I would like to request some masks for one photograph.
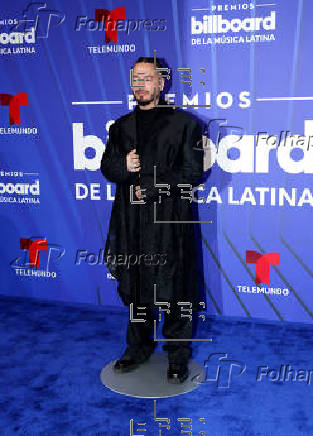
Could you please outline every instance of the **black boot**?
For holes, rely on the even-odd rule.
[[[130,372],[134,370],[138,367],[139,367],[140,363],[133,359],[119,359],[118,361],[117,359],[113,367],[115,373],[123,373]]]
[[[167,374],[167,378],[169,383],[178,384],[178,383],[182,383],[187,379],[189,374],[188,365],[187,363],[169,363]]]
[[[139,365],[147,361],[150,357],[154,350],[154,347],[147,351],[142,349],[140,355],[134,351],[132,352],[129,347],[128,347],[121,358],[116,361],[113,367],[114,372],[121,373],[130,372],[134,370],[139,367]]]

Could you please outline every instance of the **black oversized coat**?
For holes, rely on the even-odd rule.
[[[200,124],[188,113],[179,109],[174,109],[170,106],[151,109],[156,111],[149,142],[142,147],[139,156],[141,165],[139,184],[145,196],[145,204],[131,203],[130,186],[137,184],[138,174],[127,171],[126,156],[131,149],[136,148],[136,111],[140,110],[137,105],[133,111],[119,118],[110,126],[108,142],[101,161],[101,171],[107,180],[116,183],[116,191],[105,248],[105,254],[108,268],[113,276],[118,280],[118,292],[125,305],[134,304],[154,304],[154,287],[157,301],[190,302],[193,310],[198,310],[199,296],[198,278],[200,261],[196,246],[194,223],[187,223],[194,220],[196,203],[180,197],[188,195],[188,188],[179,188],[177,184],[188,184],[196,187],[203,173],[203,151],[199,150],[202,146],[202,130]],[[154,185],[154,165],[156,169],[156,183],[170,185],[169,190],[162,186],[161,190],[171,194],[160,193],[160,189]],[[131,201],[139,201],[134,193]],[[158,104],[165,104],[164,99]]]

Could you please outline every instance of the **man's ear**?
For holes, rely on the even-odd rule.
[[[165,82],[164,79],[164,78],[159,72],[159,79],[158,84],[159,82],[160,91],[163,91]]]

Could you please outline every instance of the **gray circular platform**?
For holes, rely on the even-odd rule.
[[[195,390],[200,384],[194,381],[204,377],[203,371],[201,366],[196,362],[192,360],[189,361],[189,376],[185,382],[177,384],[172,384],[167,382],[168,357],[166,353],[154,353],[147,362],[144,363],[134,370],[128,373],[115,373],[113,369],[114,361],[112,361],[101,370],[100,378],[103,385],[115,392],[123,394],[127,396],[142,398],[158,398],[175,396]]]

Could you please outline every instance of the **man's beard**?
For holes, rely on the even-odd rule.
[[[139,106],[146,106],[150,104],[150,103],[154,101],[154,94],[152,94],[151,98],[147,100],[141,100],[141,98],[136,96],[135,92],[133,95]],[[156,100],[158,100],[159,96],[160,95],[156,95]]]
[[[153,97],[152,100],[145,100],[147,101],[137,100],[139,106],[146,106],[150,104],[151,102],[152,101],[153,101]]]

